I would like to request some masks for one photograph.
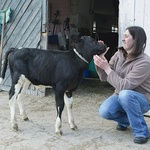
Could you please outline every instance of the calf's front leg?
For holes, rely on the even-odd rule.
[[[66,92],[64,95],[64,99],[67,110],[68,117],[68,121],[70,125],[70,127],[73,131],[74,130],[78,129],[76,125],[75,126],[74,118],[72,110],[73,104],[73,100],[72,93]]]
[[[63,134],[62,129],[62,123],[61,118],[62,112],[64,108],[64,99],[63,98],[64,92],[61,92],[56,90],[55,93],[56,107],[57,112],[57,116],[55,126],[55,133],[59,135],[62,135]]]

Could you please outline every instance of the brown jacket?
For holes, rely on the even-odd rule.
[[[126,89],[130,90],[134,90],[143,94],[148,98],[148,99],[150,103],[150,58],[147,54],[143,53],[139,56],[138,57],[131,60],[125,58],[123,54],[122,50],[118,50],[112,57],[109,63],[112,70],[108,76],[105,72],[105,71],[97,67],[96,68],[100,80],[104,81],[108,81],[115,89],[115,93],[117,94],[122,90]]]

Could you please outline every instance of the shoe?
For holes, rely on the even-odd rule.
[[[116,130],[120,131],[124,131],[127,130],[127,127],[121,126],[122,125],[117,125]]]
[[[143,144],[147,142],[149,138],[141,137],[135,137],[134,142],[135,143],[139,144]]]

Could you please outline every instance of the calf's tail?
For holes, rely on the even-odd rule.
[[[10,48],[5,54],[4,58],[4,62],[2,66],[3,68],[2,69],[2,73],[0,79],[0,83],[2,83],[2,82],[5,77],[6,69],[7,69],[8,59],[9,54],[15,50],[15,48]]]

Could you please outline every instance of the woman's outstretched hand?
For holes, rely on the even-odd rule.
[[[105,57],[105,55],[109,49],[109,47],[107,47],[106,51],[100,55],[98,56],[99,55],[94,55],[94,57],[93,57],[95,65],[102,69],[108,74],[111,72],[111,69],[107,60]],[[97,41],[99,42],[103,44],[105,43],[102,41]]]

